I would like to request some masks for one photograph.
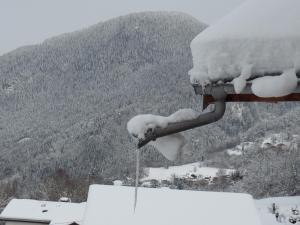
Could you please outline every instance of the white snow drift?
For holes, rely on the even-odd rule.
[[[290,69],[285,71],[279,76],[267,76],[258,78],[253,81],[251,89],[254,94],[260,97],[278,97],[287,95],[291,93],[296,89],[298,81],[298,79],[295,72],[295,69]]]
[[[236,92],[240,93],[245,85],[245,80],[255,74],[265,74],[265,73],[290,71],[284,73],[281,77],[270,78],[256,81],[254,87],[255,94],[264,97],[273,97],[285,95],[291,92],[297,84],[294,74],[292,76],[291,71],[297,71],[300,69],[300,1],[296,0],[248,0],[234,11],[215,24],[209,27],[200,34],[192,41],[191,45],[194,66],[190,73],[191,82],[203,85],[221,80],[230,80],[236,78],[234,82],[235,86]],[[263,87],[268,83],[268,91],[263,92]],[[249,65],[251,65],[251,74],[243,73],[243,71],[249,71]],[[269,88],[271,86],[277,86],[277,91]]]

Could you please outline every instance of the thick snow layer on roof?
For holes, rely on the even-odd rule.
[[[295,69],[297,72],[300,68],[300,0],[248,0],[235,10],[213,25],[209,27],[201,33],[192,41],[191,45],[194,67],[189,73],[191,77],[191,82],[204,85],[211,82],[215,82],[221,80],[228,80],[241,76],[243,70],[251,65],[251,77],[255,74],[261,74],[277,72],[280,73],[288,69]],[[240,90],[240,85],[244,82],[237,82],[237,89]]]
[[[59,202],[41,201],[25,199],[14,199],[9,202],[6,208],[2,212],[0,217],[5,220],[10,220],[33,221],[38,221],[51,222],[50,224],[79,222],[82,221],[86,203],[73,203]]]
[[[177,190],[165,189],[139,188],[139,198],[135,212],[133,211],[134,195],[134,187],[114,186],[92,185],[89,190],[88,199],[85,217],[83,225],[98,225],[102,223],[106,225],[118,225],[122,224],[139,225],[164,225],[168,224],[177,225],[187,224],[192,225],[197,225],[201,224],[210,225],[259,225],[260,223],[258,215],[252,197],[246,194],[222,193]]]

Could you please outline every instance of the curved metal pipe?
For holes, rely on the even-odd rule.
[[[138,148],[140,148],[144,146],[150,142],[150,141],[154,141],[158,138],[177,133],[191,129],[209,124],[217,121],[222,118],[225,112],[226,106],[225,100],[226,98],[226,92],[225,92],[223,87],[219,86],[214,88],[212,95],[215,100],[214,105],[215,106],[213,111],[203,114],[202,114],[198,117],[196,119],[179,122],[167,124],[169,125],[165,128],[161,128],[149,129],[145,135],[145,139],[140,139],[138,143]]]

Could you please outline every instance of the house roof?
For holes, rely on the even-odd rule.
[[[48,224],[67,223],[78,222],[82,220],[85,208],[85,203],[71,203],[61,202],[41,201],[25,199],[12,199],[3,211],[0,216],[0,220],[11,221],[26,221],[44,223]]]
[[[286,70],[292,68],[299,72],[300,65],[300,1],[296,0],[248,0],[227,15],[222,19],[209,27],[198,35],[191,44],[194,68],[189,72],[192,83],[199,83],[203,85],[212,82],[224,81],[231,80],[243,74],[250,77],[263,76],[266,74],[280,74]]]
[[[251,196],[246,194],[222,193],[205,192],[164,189],[138,188],[138,200],[135,212],[133,208],[134,204],[134,187],[115,186],[95,185],[91,185],[89,191],[87,204],[83,224],[86,225],[99,225],[100,222],[106,225],[112,225],[127,224],[136,225],[140,224],[147,225],[154,225],[152,224],[163,225],[169,224],[176,225],[180,225],[184,224],[195,225],[203,224],[208,225],[260,225],[260,221]]]

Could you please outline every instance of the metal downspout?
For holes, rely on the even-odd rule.
[[[149,129],[145,135],[145,139],[140,139],[138,143],[138,148],[140,148],[144,146],[150,142],[150,141],[154,141],[158,138],[177,133],[185,131],[191,129],[209,124],[217,121],[222,118],[225,112],[226,106],[225,100],[226,98],[226,92],[225,92],[223,87],[221,86],[217,86],[213,88],[212,95],[215,100],[214,105],[215,106],[213,111],[206,113],[202,114],[198,117],[196,119],[179,122],[167,124],[169,125],[165,128],[159,128]]]

